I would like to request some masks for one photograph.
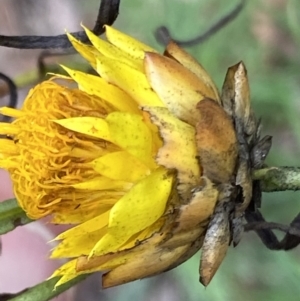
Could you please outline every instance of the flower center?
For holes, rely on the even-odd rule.
[[[15,193],[22,206],[32,204],[32,210],[27,209],[33,219],[46,215],[55,210],[55,205],[57,204],[71,210],[76,206],[85,202],[89,202],[96,197],[91,197],[90,192],[83,190],[75,193],[75,185],[84,181],[88,181],[98,176],[90,163],[96,158],[119,148],[111,143],[69,130],[54,122],[56,120],[74,117],[88,116],[95,117],[105,117],[110,110],[100,99],[85,94],[77,90],[71,90],[48,81],[43,87],[36,90],[28,97],[21,111],[3,107],[2,113],[17,118],[12,124],[2,124],[1,132],[9,135],[10,139],[1,139],[1,151],[3,155],[0,165],[10,171],[13,180]]]

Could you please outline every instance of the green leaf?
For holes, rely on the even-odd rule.
[[[55,285],[61,277],[60,276],[50,279],[39,284],[33,287],[27,289],[22,293],[17,294],[17,296],[11,299],[8,300],[13,301],[45,301],[50,300],[55,297],[57,296],[78,283],[83,280],[89,275],[87,274],[85,275],[81,275],[64,284],[59,286],[55,289],[54,288]]]
[[[17,199],[11,199],[0,203],[0,235],[8,232],[11,231],[17,227],[32,222],[32,220],[31,219],[27,217],[26,213],[20,208],[16,200]]]

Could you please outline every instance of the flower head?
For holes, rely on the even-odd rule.
[[[176,266],[190,257],[202,246],[206,226],[218,200],[219,192],[212,182],[229,181],[235,169],[237,155],[235,134],[229,118],[220,106],[220,98],[214,84],[203,68],[192,58],[174,43],[169,44],[164,55],[110,27],[106,27],[107,42],[85,29],[92,45],[85,45],[69,36],[74,47],[91,65],[97,72],[97,76],[76,71],[63,67],[69,76],[58,76],[37,86],[31,90],[21,109],[2,108],[1,113],[15,118],[12,124],[0,124],[0,133],[8,135],[8,139],[0,139],[0,166],[10,172],[16,196],[20,205],[31,218],[37,219],[51,214],[54,223],[71,223],[77,225],[57,237],[60,242],[51,255],[55,258],[74,258],[54,273],[62,276],[58,285],[65,282],[79,274],[97,271],[109,271],[103,278],[104,288],[160,273]],[[212,157],[207,154],[219,151],[229,157],[227,161],[219,157],[217,167],[210,168]],[[225,142],[219,147],[215,139],[222,136]],[[68,81],[64,85],[56,81],[58,77]],[[214,119],[210,112],[219,112]],[[203,106],[198,105],[204,98]]]

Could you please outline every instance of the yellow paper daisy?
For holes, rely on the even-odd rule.
[[[192,58],[175,44],[170,43],[164,55],[160,55],[153,49],[110,27],[106,27],[107,42],[97,37],[85,28],[92,45],[85,45],[70,36],[70,40],[75,48],[91,65],[100,76],[95,76],[63,67],[69,75],[68,84],[58,84],[56,78],[42,83],[31,90],[21,109],[2,108],[0,113],[16,118],[12,124],[0,124],[0,133],[8,135],[9,139],[0,139],[0,166],[10,171],[16,197],[20,205],[32,219],[38,219],[50,214],[54,223],[76,225],[56,238],[61,241],[52,253],[52,258],[73,258],[68,262],[53,274],[61,276],[58,286],[80,274],[96,271],[109,271],[103,277],[103,286],[107,287],[160,273],[176,266],[190,257],[201,247],[205,229],[218,199],[218,191],[202,169],[199,151],[207,133],[209,141],[210,130],[196,136],[196,129],[200,119],[205,129],[207,113],[197,105],[203,98],[211,98],[216,104],[216,110],[220,110],[220,98],[214,84],[203,68]],[[217,173],[229,179],[235,167],[236,153],[226,161],[223,174],[219,168]],[[228,145],[235,150],[235,135],[231,128],[223,136],[223,140],[231,139]],[[219,148],[214,146],[212,152]]]

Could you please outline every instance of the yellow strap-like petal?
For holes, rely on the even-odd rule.
[[[196,186],[200,178],[200,167],[197,158],[197,154],[195,134],[195,129],[186,123],[181,121],[169,112],[167,108],[152,107],[148,107],[143,109],[150,114],[152,122],[157,125],[164,142],[164,144],[159,151],[156,159],[157,163],[164,166],[169,169],[176,169],[178,173],[178,178],[180,184],[178,188],[182,197],[186,200],[188,200],[190,196],[192,188]]]
[[[78,53],[80,53],[82,57],[86,59],[91,65],[95,70],[96,68],[96,58],[97,52],[94,48],[93,46],[87,45],[74,38],[71,34],[67,33],[66,33],[68,37],[69,40]]]
[[[95,117],[72,117],[74,118],[70,118],[58,120],[54,120],[54,122],[70,130],[97,138],[104,139],[102,140],[112,141],[112,138],[110,134],[109,128],[107,123],[104,119]]]
[[[154,168],[156,165],[152,156],[152,135],[150,130],[144,122],[142,117],[134,114],[119,112],[113,112],[108,115],[106,119],[108,125],[110,136],[113,142],[146,164],[149,168]]]
[[[106,81],[119,87],[120,88],[133,98],[135,102],[139,105],[163,106],[162,102],[157,95],[153,91],[146,77],[143,73],[136,70],[121,62],[102,56],[97,58],[97,71]]]
[[[110,181],[117,180],[125,181],[133,183],[143,178],[150,173],[150,169],[138,159],[125,151],[121,151],[119,152],[114,152],[93,160],[92,164],[94,169],[100,174],[113,180]]]
[[[80,236],[78,231],[75,236],[69,236],[56,246],[50,257],[51,258],[68,258],[77,257],[85,255],[87,256],[93,248],[94,246],[105,233],[106,235],[106,228],[105,228],[94,231],[87,229],[87,231]],[[76,229],[77,227],[72,229]]]
[[[105,41],[94,34],[89,30],[83,26],[84,29],[89,39],[93,45],[99,52],[105,56],[114,60],[117,60],[126,64],[131,67],[136,69],[142,73],[144,69],[143,64],[143,60],[140,58],[135,57],[130,55],[126,52],[111,44],[106,41]]]
[[[123,51],[127,53],[131,56],[138,59],[144,59],[145,53],[146,52],[152,52],[157,53],[157,51],[145,44],[111,27],[106,25],[105,27],[106,29],[106,36],[109,42],[114,45],[121,49]]]
[[[98,230],[102,229],[106,226],[108,225],[110,210],[107,210],[107,211],[85,222],[66,231],[62,233],[55,238],[55,240],[61,240],[72,239],[73,237],[84,236],[88,236],[90,232],[91,233]]]
[[[98,76],[91,75],[83,72],[73,70],[63,66],[61,67],[78,83],[79,89],[91,95],[95,95],[101,98],[114,107],[117,111],[121,111],[134,113],[138,113],[140,112],[136,103],[130,96],[123,91],[117,87],[108,83],[103,79]]]
[[[14,118],[18,118],[23,116],[26,114],[21,110],[16,109],[9,107],[5,107],[5,106],[0,108],[0,114],[7,116],[14,117]]]
[[[63,265],[52,274],[50,278],[57,277],[55,276],[60,276],[66,274],[74,274],[74,273],[76,270],[76,260],[71,260]]]
[[[63,265],[52,274],[50,278],[52,278],[58,276],[62,276],[59,280],[55,285],[54,289],[59,286],[71,280],[77,276],[81,274],[87,273],[85,272],[77,272],[76,269],[77,259],[75,259],[68,262]]]
[[[90,204],[88,201],[86,204],[83,204],[75,209],[74,208],[70,210],[66,211],[67,210],[60,210],[63,212],[54,212],[54,215],[52,219],[51,218],[51,223],[56,224],[76,224],[83,223],[97,216],[99,216],[108,211],[112,206],[120,197],[120,196],[115,198],[114,202],[111,202],[109,205],[108,202],[104,203],[101,199],[99,202],[95,201]],[[109,198],[109,196],[106,197]]]
[[[125,195],[121,198],[111,210],[109,221],[109,226],[108,233],[99,241],[91,252],[91,256],[97,256],[115,251],[127,241],[132,236],[150,226],[160,218],[164,212],[172,187],[173,177],[165,168],[160,168],[144,179],[139,182]]]

